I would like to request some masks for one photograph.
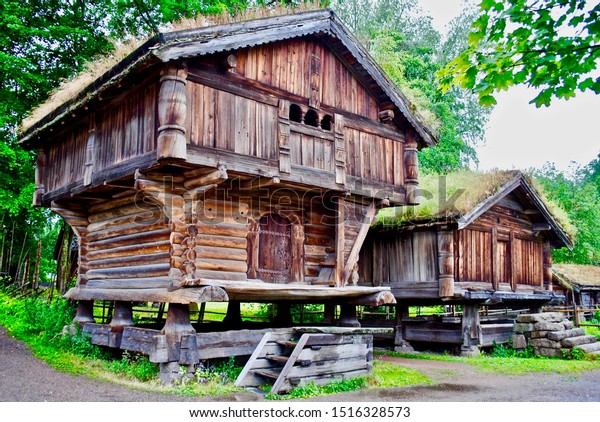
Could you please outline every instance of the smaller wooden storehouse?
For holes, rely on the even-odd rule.
[[[555,264],[553,267],[553,290],[565,295],[566,306],[575,305],[585,308],[600,307],[600,266],[569,264]]]
[[[378,224],[370,231],[359,259],[360,265],[359,286],[390,286],[397,301],[396,324],[396,345],[400,347],[410,342],[433,342],[461,345],[464,353],[478,352],[478,347],[509,341],[513,320],[480,318],[480,307],[521,307],[538,308],[558,297],[552,290],[552,248],[571,247],[570,237],[524,174],[510,171],[483,174],[467,172],[422,178],[419,206],[390,209],[380,212]],[[414,305],[445,305],[462,305],[462,317],[408,318],[408,307]]]

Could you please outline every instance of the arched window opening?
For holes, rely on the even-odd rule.
[[[308,110],[305,116],[304,123],[309,126],[318,127],[318,115],[316,111],[314,110]]]
[[[332,129],[333,117],[330,115],[326,115],[322,118],[321,123],[321,128],[324,130],[331,131]]]
[[[301,123],[302,121],[302,112],[301,107],[295,104],[291,104],[293,105],[290,105],[289,113],[289,117],[290,121]]]

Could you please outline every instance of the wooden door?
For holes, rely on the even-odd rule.
[[[258,278],[266,282],[277,283],[287,283],[292,281],[291,272],[293,256],[292,251],[292,246],[291,231],[292,226],[289,220],[276,214],[267,214],[262,217],[259,222],[258,233],[258,252],[256,274]]]

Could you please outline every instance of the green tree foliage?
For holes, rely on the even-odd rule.
[[[545,192],[549,199],[558,203],[566,210],[577,231],[573,250],[569,251],[565,248],[555,251],[554,258],[557,262],[566,262],[584,264],[600,265],[600,213],[600,155],[586,166],[577,168],[571,178],[556,169],[554,165],[548,164],[540,170],[533,172],[542,184]]]
[[[425,172],[445,173],[464,167],[477,160],[474,146],[483,141],[490,110],[479,106],[476,96],[463,89],[456,88],[443,92],[435,74],[467,44],[468,29],[476,14],[472,8],[466,8],[461,15],[452,21],[447,36],[442,36],[431,24],[432,19],[420,9],[416,0],[384,0],[374,1],[352,0],[341,0],[332,4],[334,9],[366,45],[377,62],[415,106],[423,121],[434,127],[439,132],[439,145],[434,148],[426,148],[419,153],[420,167]]]
[[[526,84],[538,89],[538,94],[532,101],[537,107],[549,105],[553,97],[568,99],[580,92],[589,90],[600,94],[600,77],[598,73],[598,64],[600,57],[600,3],[583,0],[483,0],[480,5],[481,15],[474,21],[469,37],[468,48],[452,61],[440,74],[445,87],[453,85],[471,89],[478,93],[481,104],[492,105],[496,103],[493,93],[516,84]]]

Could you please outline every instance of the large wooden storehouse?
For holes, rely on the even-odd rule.
[[[561,299],[552,290],[552,248],[571,247],[570,237],[525,175],[519,172],[472,173],[463,171],[445,176],[429,176],[422,178],[420,196],[423,202],[415,207],[381,210],[379,223],[369,234],[360,254],[359,286],[390,286],[397,301],[396,342],[398,347],[407,346],[406,342],[435,342],[460,345],[464,353],[477,353],[479,347],[508,341],[512,332],[513,320],[486,318],[480,319],[480,307],[512,306],[538,308],[554,299]],[[443,305],[462,305],[463,317],[408,318],[408,305]]]
[[[389,286],[355,285],[357,260],[372,219],[381,206],[414,204],[418,178],[417,150],[435,144],[434,133],[413,114],[411,105],[330,10],[320,10],[156,35],[72,98],[30,123],[22,131],[22,146],[38,151],[35,203],[52,209],[67,221],[79,237],[79,271],[76,285],[66,296],[79,301],[77,321],[92,324],[92,301],[109,300],[116,304],[112,323],[93,329],[95,342],[148,352],[155,361],[189,363],[211,355],[209,337],[196,336],[189,318],[189,303],[229,300],[229,317],[239,313],[239,302],[279,302],[280,321],[286,321],[286,303],[325,303],[341,305],[341,324],[356,325],[355,305],[381,305],[395,302]],[[136,331],[131,316],[131,303],[135,301],[169,302],[166,326],[158,332]]]

